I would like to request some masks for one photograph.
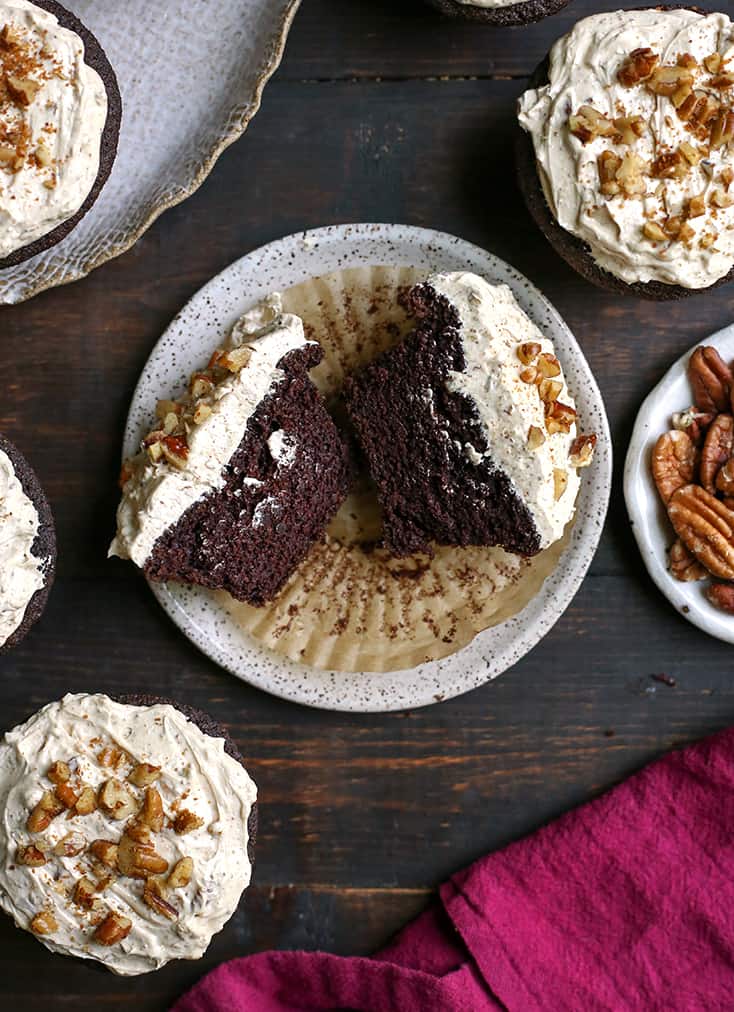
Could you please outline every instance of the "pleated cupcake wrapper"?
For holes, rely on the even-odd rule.
[[[362,475],[329,527],[325,540],[314,547],[274,602],[263,608],[249,607],[222,593],[219,597],[245,633],[276,654],[325,670],[385,672],[404,669],[454,654],[481,632],[514,616],[528,604],[554,569],[568,541],[568,535],[529,561],[493,548],[436,548],[436,555],[396,559],[377,545],[381,530],[380,512],[375,491],[368,478]],[[310,374],[339,417],[338,395],[345,376],[399,341],[412,327],[397,300],[399,292],[423,277],[410,268],[377,267],[351,269],[300,284],[284,293],[284,308],[302,317],[308,336],[321,343],[325,360]]]

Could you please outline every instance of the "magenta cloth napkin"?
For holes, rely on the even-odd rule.
[[[321,1012],[328,1009],[361,1012],[536,1012],[705,1012],[734,1009],[734,729],[660,759],[603,796],[567,814],[531,836],[482,859],[447,882],[440,890],[440,899],[374,958],[345,958],[322,953],[270,952],[233,960],[210,973],[174,1006],[174,1012]]]

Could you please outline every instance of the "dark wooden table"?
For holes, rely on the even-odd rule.
[[[552,41],[582,15],[619,5],[608,0],[576,0],[566,11],[535,26],[508,31],[443,21],[417,0],[303,0],[281,68],[266,90],[261,110],[243,139],[227,151],[197,195],[162,217],[130,252],[81,281],[2,312],[0,428],[28,453],[48,491],[58,522],[59,574],[44,620],[20,648],[0,660],[1,725],[8,728],[66,690],[145,690],[202,706],[228,725],[246,757],[262,792],[257,868],[246,901],[200,963],[175,964],[144,978],[120,979],[89,965],[53,956],[0,917],[0,1008],[160,1010],[220,960],[273,947],[321,947],[342,953],[368,953],[425,906],[439,882],[463,865],[596,794],[665,750],[725,726],[734,719],[732,650],[688,625],[659,595],[644,571],[628,526],[621,491],[621,468],[639,402],[674,358],[734,316],[731,286],[673,306],[608,296],[586,284],[555,255],[531,222],[516,190],[510,146],[515,98]],[[520,664],[496,681],[460,698],[414,712],[365,716],[313,711],[272,698],[234,679],[200,654],[169,622],[132,566],[105,560],[113,525],[122,428],[133,386],[152,346],[175,312],[204,282],[246,251],[282,235],[320,224],[368,220],[417,224],[450,231],[497,253],[536,282],[564,316],[582,344],[606,399],[617,457],[614,493],[605,535],[585,583],[557,626]],[[658,671],[676,677],[675,688],[651,680]]]

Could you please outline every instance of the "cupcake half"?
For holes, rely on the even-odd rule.
[[[53,519],[47,499],[33,469],[13,445],[0,434],[0,652],[9,650],[20,642],[43,613],[54,578],[56,554],[56,543]]]
[[[566,6],[569,0],[513,0],[429,0],[430,4],[447,16],[492,24],[498,26],[509,26],[526,24],[538,21],[559,11]]]
[[[456,546],[479,545],[497,546],[530,557],[560,538],[574,512],[579,483],[578,469],[591,463],[596,438],[578,433],[575,406],[553,347],[521,309],[507,286],[494,286],[472,273],[435,274],[408,292],[404,304],[417,323],[416,330],[399,345],[378,358],[345,384],[347,409],[378,490],[386,544],[397,557],[430,550],[431,543]]]
[[[158,424],[143,441],[140,452],[123,466],[122,497],[117,516],[117,532],[109,554],[131,559],[154,581],[174,580],[227,591],[235,598],[258,606],[272,599],[324,530],[346,496],[350,479],[346,448],[308,372],[323,358],[319,344],[306,339],[300,317],[282,312],[279,296],[274,296],[239,320],[224,347],[214,351],[208,365],[191,377],[188,391],[182,398],[158,402]]]
[[[677,299],[730,280],[734,273],[734,26],[726,14],[666,7],[597,14],[581,21],[555,45],[519,102],[518,177],[530,211],[556,250],[582,275],[600,287],[655,299]]]
[[[115,158],[121,117],[121,100],[114,72],[98,41],[75,16],[53,0],[0,0],[0,158],[0,269],[13,266],[53,246],[66,236],[93,205],[110,173]]]
[[[200,711],[151,697],[124,697],[120,702],[103,695],[66,695],[5,735],[0,746],[0,905],[20,927],[31,932],[52,951],[98,961],[117,974],[134,975],[156,969],[172,959],[198,959],[234,912],[251,877],[257,789],[245,770],[241,756],[222,728]]]

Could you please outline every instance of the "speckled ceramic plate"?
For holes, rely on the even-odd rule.
[[[44,289],[76,280],[131,247],[162,212],[192,194],[208,175],[221,152],[241,135],[258,108],[265,84],[280,62],[287,33],[300,0],[164,0],[163,4],[139,0],[63,0],[98,38],[116,72],[124,106],[117,158],[110,177],[92,209],[64,241],[44,253],[0,273],[0,304],[26,300]]]
[[[250,253],[214,278],[192,298],[161,338],[146,365],[133,398],[125,435],[124,455],[133,454],[152,420],[156,401],[181,388],[189,374],[209,357],[216,334],[223,334],[239,316],[267,294],[345,268],[373,265],[413,266],[428,272],[466,269],[511,287],[522,307],[554,343],[586,431],[596,431],[600,440],[593,465],[584,475],[569,546],[539,594],[515,617],[478,635],[467,647],[452,656],[407,670],[377,674],[317,670],[276,656],[248,638],[207,590],[171,584],[150,584],[157,598],[180,629],[211,658],[237,676],[269,692],[310,706],[349,711],[387,711],[426,705],[463,693],[500,674],[527,653],[558,620],[578,589],[595,552],[606,515],[611,482],[611,440],[601,395],[579,346],[558,313],[527,279],[491,254],[456,237],[424,229],[397,225],[364,224],[329,227],[291,236]]]
[[[676,610],[690,622],[710,635],[734,644],[734,618],[711,605],[703,594],[710,581],[683,583],[673,578],[667,569],[667,550],[676,538],[657,491],[651,472],[651,453],[657,438],[671,427],[671,415],[685,409],[694,401],[687,373],[688,359],[695,348],[691,348],[669,370],[645,400],[638,413],[625,463],[624,490],[628,513],[643,560],[652,579]],[[734,360],[734,324],[716,333],[701,343],[715,346],[726,362]]]

